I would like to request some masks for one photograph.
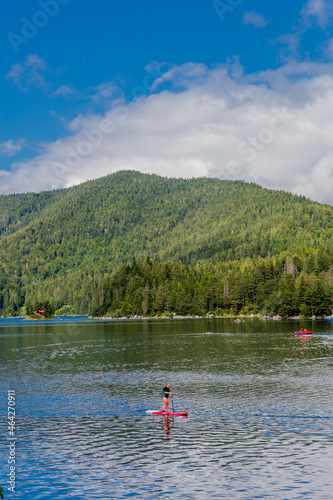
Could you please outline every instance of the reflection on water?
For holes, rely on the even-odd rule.
[[[168,416],[164,416],[163,419],[163,427],[165,434],[166,440],[167,442],[170,441],[171,426],[170,417]]]
[[[210,498],[243,499],[265,498],[284,499],[308,498],[332,499],[333,432],[332,389],[333,324],[328,322],[302,323],[249,321],[237,324],[230,320],[188,320],[184,321],[138,321],[54,323],[33,325],[23,324],[0,325],[1,364],[0,369],[2,414],[6,408],[6,390],[15,388],[17,397],[18,447],[18,480],[16,498],[122,499],[139,496],[145,499],[205,499]],[[161,409],[161,388],[167,380],[172,386],[176,411],[189,410],[188,418],[147,415],[145,409]],[[297,339],[292,333],[303,326],[317,333],[313,338]],[[1,478],[7,473],[6,451],[1,453]],[[6,437],[6,427],[2,419],[1,436]],[[3,482],[5,497],[10,497]]]

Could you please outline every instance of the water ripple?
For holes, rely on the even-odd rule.
[[[291,335],[252,331],[244,324],[245,331],[235,331],[232,323],[223,322],[218,335],[206,336],[201,333],[214,328],[199,328],[200,322],[174,323],[120,323],[84,326],[42,326],[34,333],[26,327],[10,327],[11,334],[0,335],[3,357],[1,376],[2,395],[9,388],[15,388],[17,396],[17,449],[19,477],[17,499],[84,498],[125,500],[130,497],[170,500],[242,499],[273,498],[279,500],[309,498],[319,500],[332,498],[333,433],[332,386],[332,341],[319,335],[306,344]],[[188,419],[146,415],[145,409],[161,407],[161,387],[167,379],[172,385],[176,409],[189,411]],[[2,421],[1,436],[7,432]]]

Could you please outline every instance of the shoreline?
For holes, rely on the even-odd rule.
[[[162,320],[174,320],[197,319],[232,319],[237,322],[241,322],[247,319],[255,319],[265,321],[274,321],[293,320],[298,321],[305,320],[309,321],[310,320],[314,321],[317,320],[333,320],[333,315],[329,316],[316,316],[306,317],[302,316],[284,317],[279,316],[257,315],[239,315],[235,316],[231,315],[222,315],[224,316],[210,314],[210,315],[201,316],[195,315],[194,316],[188,315],[184,316],[180,315],[166,316],[142,316],[136,315],[128,317],[127,316],[117,317],[107,316],[99,317],[89,316],[89,319],[98,320]]]
[[[76,314],[78,315],[66,315],[60,316],[62,315],[57,315],[50,317],[45,317],[39,316],[39,317],[19,316],[12,316],[6,317],[0,316],[0,320],[13,320],[34,321],[48,321],[55,320],[59,318],[72,318],[83,317],[90,318],[88,314],[82,315]]]
[[[308,317],[302,316],[282,317],[278,315],[274,316],[264,315],[217,315],[211,314],[202,316],[196,315],[175,315],[145,316],[136,315],[130,316],[123,316],[119,317],[107,316],[98,317],[86,315],[59,315],[48,318],[42,317],[35,318],[23,316],[0,317],[0,320],[12,320],[35,321],[49,321],[69,318],[86,317],[87,319],[99,321],[111,320],[115,321],[124,320],[175,320],[198,319],[230,319],[236,322],[241,322],[245,320],[254,319],[264,321],[278,321],[289,320],[300,321],[304,320],[308,321],[323,320],[333,320],[333,315],[327,316],[310,316]]]

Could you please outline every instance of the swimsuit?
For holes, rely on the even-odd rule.
[[[168,388],[164,387],[163,390],[163,397],[164,397],[168,399],[169,397],[170,388]],[[167,395],[165,392],[166,390],[168,393]]]

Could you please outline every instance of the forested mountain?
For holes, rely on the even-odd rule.
[[[252,263],[259,259],[279,257],[284,267],[287,257],[294,257],[293,262],[305,262],[320,249],[325,256],[327,271],[331,264],[333,208],[281,191],[273,191],[240,181],[223,181],[215,179],[170,179],[128,171],[124,171],[71,188],[43,193],[0,196],[0,315],[22,314],[22,307],[32,304],[34,300],[48,299],[58,308],[69,305],[75,313],[88,313],[96,303],[101,283],[123,265],[131,264],[134,256],[138,263],[149,257],[155,262],[178,261],[189,268],[194,265],[218,265],[235,261]]]

